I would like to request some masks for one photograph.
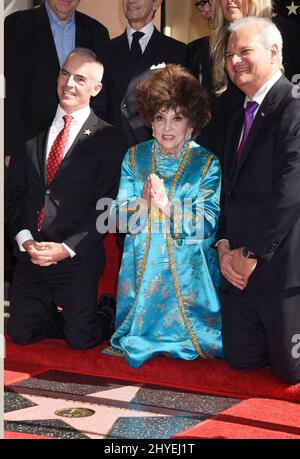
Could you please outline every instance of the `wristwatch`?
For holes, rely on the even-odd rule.
[[[245,247],[243,247],[242,250],[243,255],[245,258],[252,259],[257,259],[256,255],[252,252],[250,251]]]

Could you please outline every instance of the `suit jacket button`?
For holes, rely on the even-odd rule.
[[[50,195],[51,192],[48,188],[46,191],[46,195]]]
[[[232,191],[228,191],[227,195],[229,196],[227,197],[231,197],[232,193]]]

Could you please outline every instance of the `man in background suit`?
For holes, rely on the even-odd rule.
[[[95,346],[108,337],[111,330],[114,315],[113,310],[106,306],[97,311],[97,291],[100,272],[105,262],[101,236],[96,229],[96,221],[100,211],[95,210],[98,200],[105,197],[114,198],[117,192],[122,159],[127,147],[124,135],[116,128],[96,117],[89,104],[91,97],[96,97],[100,90],[103,67],[93,52],[87,49],[77,48],[67,58],[61,69],[57,84],[59,103],[54,120],[42,126],[36,137],[27,141],[22,149],[13,156],[8,172],[6,195],[6,208],[8,224],[12,235],[16,242],[16,254],[18,259],[11,289],[10,316],[8,332],[15,343],[22,344],[34,343],[44,338],[65,338],[72,348],[83,349]],[[63,306],[62,314],[53,307],[53,303]]]
[[[75,11],[81,0],[71,0],[67,2],[63,0],[47,0],[39,7],[14,13],[8,16],[5,20],[4,31],[5,35],[5,67],[6,89],[5,112],[5,148],[6,164],[9,165],[9,159],[22,143],[23,138],[27,140],[33,136],[36,128],[40,121],[54,114],[57,106],[56,81],[60,68],[66,57],[75,47],[85,47],[91,49],[99,56],[100,47],[109,39],[108,31],[102,24],[85,14]],[[98,116],[103,115],[101,106],[95,101],[93,108]]]
[[[123,8],[128,24],[126,31],[106,44],[100,55],[104,65],[104,90],[101,96],[105,96],[108,115],[107,120],[112,124],[122,129],[126,135],[130,145],[132,145],[151,138],[151,132],[139,117],[135,110],[134,95],[137,83],[147,77],[151,67],[163,63],[175,63],[185,65],[186,61],[186,45],[159,32],[152,23],[156,10],[161,6],[162,0],[123,0]],[[141,32],[140,37],[134,38],[134,32]]]
[[[223,277],[222,333],[225,358],[233,368],[252,369],[270,365],[274,373],[283,381],[290,384],[300,382],[300,272],[299,268],[300,250],[300,100],[299,88],[291,84],[281,73],[282,57],[282,38],[276,26],[266,19],[248,17],[235,22],[229,28],[230,36],[227,47],[226,68],[231,79],[246,96],[244,109],[237,112],[230,121],[224,155],[224,201],[221,212],[218,240],[219,261]]]

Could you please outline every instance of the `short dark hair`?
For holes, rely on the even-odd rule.
[[[181,114],[189,119],[193,127],[193,134],[194,136],[207,124],[211,117],[209,99],[206,91],[189,71],[180,65],[173,64],[169,64],[164,67],[156,70],[153,70],[149,77],[137,86],[135,96],[136,108],[139,114],[147,125],[150,126],[154,120],[155,116],[162,108],[167,109],[179,110]]]

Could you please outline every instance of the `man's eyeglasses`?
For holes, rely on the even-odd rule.
[[[201,11],[203,10],[205,6],[210,6],[211,1],[209,0],[200,0],[196,2],[195,5],[198,10]]]

